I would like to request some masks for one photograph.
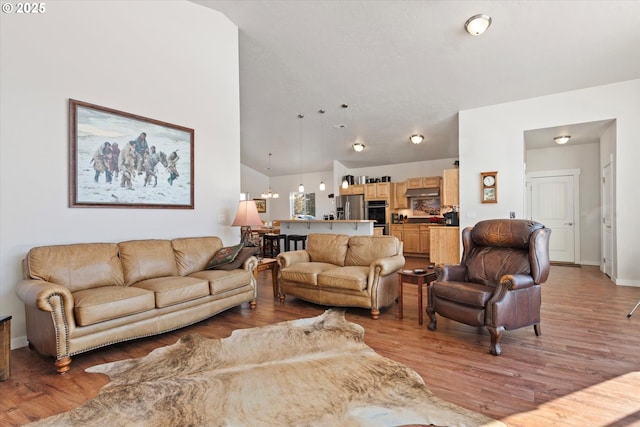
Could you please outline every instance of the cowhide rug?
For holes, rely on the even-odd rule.
[[[437,398],[429,391],[421,377],[409,368],[377,354],[364,343],[364,329],[359,325],[346,321],[342,310],[329,310],[318,317],[285,322],[262,327],[234,331],[230,337],[221,339],[208,339],[195,334],[186,335],[175,344],[154,350],[145,357],[104,364],[89,368],[86,372],[107,374],[111,380],[94,399],[73,410],[36,422],[32,426],[321,426],[395,426],[413,424],[444,426],[496,426],[502,423]]]

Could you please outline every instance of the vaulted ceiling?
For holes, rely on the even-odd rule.
[[[333,159],[350,168],[458,157],[458,111],[632,79],[640,78],[640,0],[575,1],[458,1],[396,0],[388,1],[280,0],[193,0],[198,4],[220,11],[239,27],[240,77],[241,163],[271,177],[331,169]],[[464,21],[480,12],[492,16],[492,24],[484,35],[473,37],[464,30]],[[553,146],[548,137],[561,129],[527,133],[527,143],[534,147]],[[583,133],[578,124],[567,124],[584,137],[572,138],[572,144],[597,139],[593,134],[603,127],[589,124]],[[424,135],[424,142],[418,145],[409,144],[409,136],[416,133]],[[359,154],[350,148],[355,141],[367,147]],[[269,152],[273,153],[271,168],[267,170]]]

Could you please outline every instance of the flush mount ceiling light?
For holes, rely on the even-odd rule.
[[[567,143],[571,137],[572,136],[566,135],[564,136],[559,136],[554,138],[554,140],[557,144],[562,145]]]
[[[365,148],[365,145],[360,143],[354,143],[353,146],[354,151],[358,152],[362,152]]]
[[[485,14],[479,14],[473,16],[466,21],[464,26],[467,32],[473,36],[477,36],[483,34],[488,28],[492,22],[492,18]]]
[[[420,144],[424,139],[423,135],[417,134],[413,134],[415,135],[411,135],[409,139],[413,144]]]

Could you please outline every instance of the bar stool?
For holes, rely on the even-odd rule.
[[[307,236],[305,235],[289,235],[288,238],[287,245],[287,249],[291,251],[291,242],[294,242],[294,250],[298,250],[298,242],[302,242],[302,249],[306,249],[306,240]]]
[[[287,234],[267,234],[269,233],[263,235],[263,256],[273,258],[278,255],[282,251],[287,251]],[[283,240],[284,244],[279,243]]]

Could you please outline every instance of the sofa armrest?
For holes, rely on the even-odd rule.
[[[294,251],[282,252],[278,254],[277,259],[278,267],[281,269],[285,268],[297,263],[304,262],[309,262],[310,258],[308,252],[305,250],[298,250]]]
[[[370,276],[379,268],[379,272],[380,276],[386,276],[395,273],[404,267],[405,263],[405,259],[403,255],[395,255],[395,256],[380,258],[375,260],[370,266]]]
[[[76,327],[73,309],[74,309],[74,299],[69,289],[63,286],[42,280],[26,279],[20,282],[16,288],[16,292],[18,296],[26,305],[37,309],[44,312],[50,312],[55,329],[60,335],[58,341],[65,344],[65,348],[59,348],[59,355],[67,353],[66,343],[68,343],[68,337]]]
[[[242,268],[247,271],[251,272],[253,275],[253,273],[259,262],[258,258],[255,256],[251,256],[244,261]]]

